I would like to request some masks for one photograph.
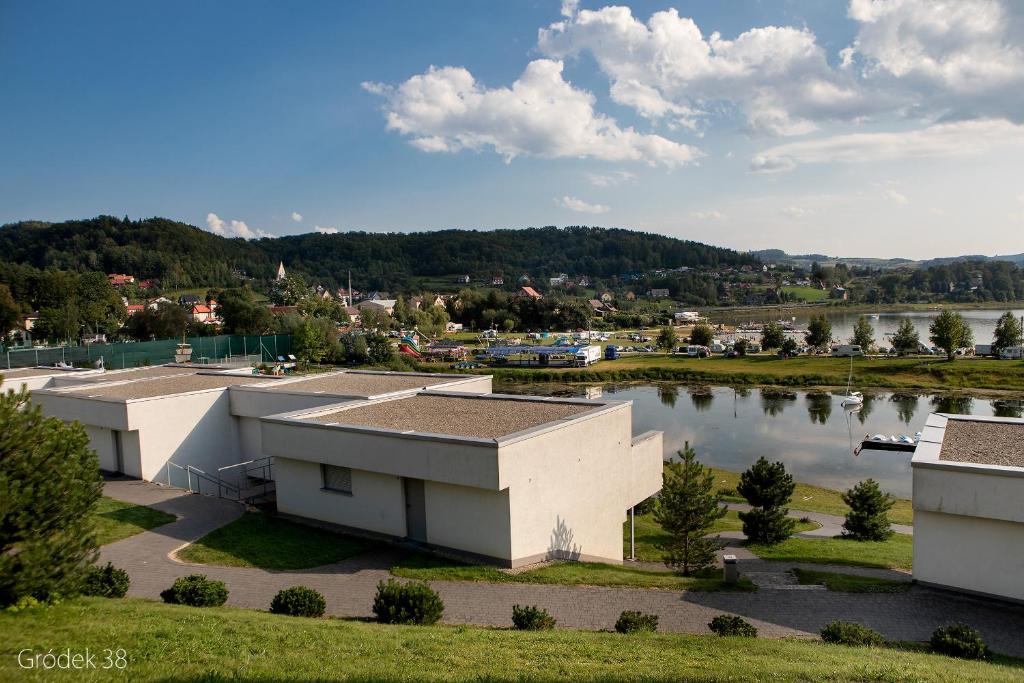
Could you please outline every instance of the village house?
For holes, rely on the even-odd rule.
[[[357,307],[360,311],[371,308],[382,311],[390,316],[393,315],[394,310],[397,300],[393,299],[368,299],[359,303]]]
[[[536,291],[533,287],[527,286],[521,286],[518,291],[518,296],[538,300],[542,298],[541,294]]]
[[[162,305],[173,305],[174,302],[170,299],[161,295],[160,297],[149,299],[145,306],[151,310],[156,310]]]
[[[651,288],[647,293],[648,298],[656,299],[660,299],[669,298],[670,294],[669,289],[665,288]]]
[[[498,275],[491,278],[491,286],[504,286],[504,280],[502,276]]]
[[[135,283],[135,277],[131,275],[114,273],[106,275],[110,284],[117,287]]]
[[[210,323],[215,322],[215,316],[211,307],[205,304],[196,304],[191,308],[189,316],[193,322],[202,323]]]
[[[139,304],[126,304],[126,309],[128,316],[132,316],[145,310],[146,306]]]

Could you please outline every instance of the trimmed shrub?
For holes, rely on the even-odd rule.
[[[827,643],[854,646],[882,646],[885,642],[884,637],[878,632],[857,623],[840,621],[836,620],[826,625],[820,632],[821,639]]]
[[[721,614],[717,616],[708,624],[708,628],[719,636],[724,637],[734,636],[737,637],[757,637],[757,628],[741,617],[734,615]]]
[[[654,614],[648,614],[637,611],[623,611],[615,624],[615,630],[620,633],[656,632],[658,624],[658,616]]]
[[[199,607],[210,607],[221,606],[226,602],[228,595],[228,590],[223,582],[209,579],[204,575],[198,574],[177,578],[172,586],[159,594],[165,603],[178,604]]]
[[[979,632],[964,624],[959,623],[936,629],[931,636],[930,643],[933,652],[966,659],[985,659],[988,654],[988,649]]]
[[[850,508],[845,517],[843,536],[862,541],[883,541],[893,536],[888,515],[896,500],[890,495],[882,492],[877,482],[868,478],[842,494],[842,499]]]
[[[550,630],[554,628],[556,624],[556,620],[544,609],[536,606],[521,606],[517,604],[513,606],[512,620],[514,627],[519,630]]]
[[[282,590],[277,593],[271,602],[270,611],[275,614],[281,614],[290,616],[313,617],[320,617],[325,613],[326,603],[324,596],[316,590],[303,586],[294,586]]]
[[[130,585],[129,575],[125,570],[115,567],[109,562],[103,567],[91,567],[85,578],[82,590],[82,594],[89,596],[116,598],[124,597]]]
[[[390,624],[403,624],[430,625],[436,623],[442,616],[444,609],[443,603],[439,595],[424,582],[401,583],[392,578],[378,583],[372,609],[378,622]]]

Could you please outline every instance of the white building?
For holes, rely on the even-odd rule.
[[[0,369],[0,390],[11,390],[18,391],[25,389],[30,391],[57,385],[62,380],[72,381],[84,379],[86,377],[102,376],[102,370],[82,369],[67,367],[27,367],[29,368]]]
[[[626,510],[661,489],[662,434],[654,431],[633,439],[631,429],[631,402],[467,394],[430,391],[269,416],[261,420],[263,451],[274,458],[279,512],[377,536],[406,539],[512,568],[550,559],[622,562],[622,526]]]
[[[931,414],[912,459],[914,530],[913,575],[921,583],[1016,601],[1024,601],[1024,419]]]

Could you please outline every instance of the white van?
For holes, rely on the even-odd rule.
[[[863,356],[864,353],[860,345],[842,344],[832,348],[831,355],[835,357],[848,357]]]

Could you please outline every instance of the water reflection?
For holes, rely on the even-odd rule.
[[[662,383],[646,385],[612,384],[603,387],[606,398],[633,401],[633,432],[652,430],[664,431],[664,457],[673,456],[688,440],[704,463],[734,471],[743,471],[761,456],[782,461],[797,480],[843,490],[870,476],[880,482],[884,490],[906,498],[911,492],[910,453],[864,450],[856,458],[851,451],[869,434],[912,435],[921,429],[929,411],[961,412],[1018,417],[1024,415],[1024,400],[977,400],[960,396],[921,396],[908,393],[877,392],[866,395],[860,410],[848,411],[841,408],[841,395],[823,392],[695,386]],[[585,386],[506,384],[495,387],[498,392],[585,396]],[[678,401],[680,391],[688,392],[691,401]],[[786,408],[802,401],[805,410]]]

